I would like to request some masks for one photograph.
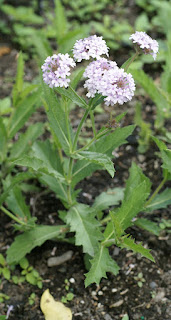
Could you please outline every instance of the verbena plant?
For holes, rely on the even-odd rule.
[[[165,166],[164,179],[150,198],[151,182],[136,164],[132,164],[124,193],[122,188],[115,188],[99,195],[91,206],[78,202],[78,193],[77,184],[86,177],[91,175],[94,171],[102,169],[107,171],[113,179],[115,171],[112,159],[114,150],[125,143],[127,138],[134,131],[134,126],[121,127],[117,125],[126,113],[121,114],[115,119],[110,118],[108,124],[97,131],[95,125],[94,110],[102,102],[108,105],[121,104],[131,100],[134,94],[135,86],[133,76],[126,72],[129,66],[142,50],[147,54],[151,54],[155,60],[159,44],[144,33],[135,33],[130,37],[136,44],[136,53],[120,69],[115,62],[101,57],[105,53],[108,57],[108,49],[105,42],[101,37],[94,36],[76,41],[73,51],[74,60],[67,54],[56,54],[46,59],[42,67],[43,75],[42,87],[44,95],[43,100],[53,138],[43,141],[36,141],[29,152],[14,160],[12,164],[27,167],[36,174],[42,184],[47,185],[63,203],[65,210],[58,212],[58,216],[64,223],[57,226],[33,226],[31,230],[25,232],[17,237],[7,252],[7,263],[14,263],[19,261],[36,246],[41,244],[48,239],[55,239],[66,242],[73,243],[73,237],[69,237],[71,232],[75,234],[74,241],[75,245],[82,246],[88,270],[85,282],[86,286],[94,282],[99,283],[102,277],[106,277],[106,272],[112,272],[115,276],[120,268],[110,255],[109,248],[114,245],[136,252],[153,261],[154,259],[149,251],[140,244],[136,244],[133,238],[125,230],[133,224],[133,220],[140,211],[147,210],[151,203],[152,209],[156,208],[155,198],[166,180],[170,179],[170,170],[169,165]],[[69,116],[71,102],[84,109],[84,113],[76,131],[74,133]],[[90,115],[93,136],[91,140],[82,146],[77,143],[85,121]],[[86,67],[84,75],[82,69],[76,76],[70,83],[70,69],[75,67],[77,63],[91,58],[95,59]],[[77,93],[75,89],[83,74],[86,79],[84,86],[88,91],[86,100]],[[163,196],[157,208],[164,207],[171,203],[171,199]],[[150,222],[140,220],[139,224],[145,229],[150,230]],[[104,211],[112,206],[116,206],[105,215]]]

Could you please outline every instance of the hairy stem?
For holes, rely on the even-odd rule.
[[[19,219],[4,207],[2,206],[1,205],[0,209],[7,215],[12,219],[16,221],[18,223],[22,225],[26,225],[27,224]]]

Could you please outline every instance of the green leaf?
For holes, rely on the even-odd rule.
[[[3,275],[5,279],[9,280],[11,275],[10,272],[10,270],[6,267],[5,266],[2,270]]]
[[[148,232],[152,233],[157,236],[159,236],[160,232],[161,231],[159,226],[156,224],[158,223],[156,223],[144,218],[141,218],[137,219],[134,223],[134,224],[143,229],[148,231]]]
[[[17,106],[17,103],[23,88],[23,84],[24,68],[24,64],[23,55],[21,51],[18,56],[17,69],[17,73],[15,83],[13,87],[12,96],[14,108],[15,107]]]
[[[19,262],[20,267],[23,269],[27,269],[29,267],[29,263],[27,259],[28,258],[23,257],[25,258],[22,258]]]
[[[7,142],[7,132],[2,118],[0,118],[0,163],[3,162],[6,156]]]
[[[123,200],[124,193],[123,190],[125,189],[121,188],[112,188],[114,189],[109,189],[105,192],[103,192],[98,196],[96,197],[92,207],[96,212],[105,210],[106,209],[110,207],[111,206],[120,204],[119,203],[119,201]]]
[[[160,150],[160,151],[168,149],[167,148],[167,147],[165,143],[157,138],[153,136],[152,137],[153,141],[154,141]]]
[[[94,255],[94,252],[98,245],[98,240],[102,239],[102,235],[99,229],[99,223],[94,217],[94,213],[92,209],[88,206],[83,204],[77,204],[71,208],[67,214],[66,219],[67,223],[71,226],[71,231],[76,233],[76,245],[78,246],[82,245],[83,247],[83,252],[88,254],[92,256]]]
[[[86,109],[87,107],[88,109],[88,106],[85,100],[78,95],[75,91],[75,90],[70,87],[66,89],[62,88],[57,88],[55,89],[59,94],[64,96],[68,98],[70,100],[76,105],[77,105]]]
[[[143,256],[154,262],[155,262],[154,258],[153,257],[150,253],[148,249],[144,248],[141,244],[136,244],[132,238],[130,237],[125,237],[125,236],[121,238],[121,240],[122,242],[118,244],[121,248],[125,248],[129,250],[132,250],[134,252],[139,253]]]
[[[167,206],[171,204],[171,189],[167,188],[163,191],[163,192],[159,194],[151,201],[149,205],[146,206],[146,211],[149,212],[162,208],[166,208]]]
[[[4,267],[6,263],[5,259],[1,253],[0,254],[0,265],[2,265]]]
[[[127,227],[131,225],[131,222],[132,218],[136,216],[140,211],[144,209],[144,205],[146,200],[149,195],[150,191],[150,187],[151,185],[149,179],[142,173],[140,168],[138,168],[133,162],[133,164],[130,170],[130,175],[126,185],[125,194],[124,199],[121,206],[116,212],[112,212],[111,210],[111,214],[114,218],[113,222],[115,223],[116,218],[121,227],[124,231]],[[122,235],[117,235],[120,236]]]
[[[82,151],[73,155],[72,155],[75,159],[86,160],[88,161],[104,167],[112,177],[113,178],[115,170],[114,167],[113,163],[107,155],[105,154],[94,152],[86,151]]]
[[[162,150],[161,152],[161,156],[163,161],[162,168],[167,169],[170,174],[171,172],[171,150],[167,149],[168,150]]]
[[[34,176],[34,175],[28,172],[26,173],[19,173],[14,177],[12,178],[10,186],[1,194],[0,199],[0,207],[5,200],[9,193],[9,192],[14,186],[15,185],[25,180],[27,180],[35,177]],[[7,177],[8,179],[8,176]]]
[[[126,183],[126,187],[124,196],[124,200],[128,201],[131,195],[133,190],[135,190],[142,182],[146,182],[145,183],[147,189],[150,193],[151,183],[148,177],[145,176],[140,168],[133,162],[131,167],[130,169],[130,173],[129,178]]]
[[[131,70],[131,72],[135,80],[143,87],[146,92],[157,106],[157,110],[156,127],[160,127],[162,126],[165,112],[165,108],[169,108],[168,102],[164,95],[162,94],[160,90],[155,84],[153,80],[142,70]]]
[[[32,125],[28,127],[27,131],[23,134],[20,134],[18,141],[15,143],[14,143],[10,153],[10,160],[13,160],[18,158],[22,156],[21,155],[29,151],[29,150],[33,143],[39,136],[43,134],[44,124],[39,122],[37,123]]]
[[[54,21],[55,27],[56,32],[57,42],[64,36],[67,31],[67,23],[64,8],[61,1],[59,0],[55,0],[55,17]]]
[[[41,160],[33,156],[24,156],[23,158],[15,160],[13,163],[13,164],[21,166],[24,166],[32,169],[37,172],[41,173],[45,173],[53,176],[57,179],[58,179],[64,183],[66,183],[65,177],[61,174],[50,165],[51,164],[43,160]]]
[[[31,214],[29,208],[26,204],[24,196],[22,194],[21,190],[19,186],[15,185],[12,190],[10,190],[6,199],[6,204],[7,202],[8,207],[16,216],[27,220],[27,219],[31,218]]]
[[[46,141],[37,141],[33,144],[31,154],[32,155],[37,158],[41,160],[49,166],[63,174],[63,168],[58,154],[56,149],[49,140],[44,140]]]
[[[7,97],[3,99],[0,99],[0,116],[2,116],[2,115],[10,113],[12,110],[11,105],[11,101],[10,97]]]
[[[126,138],[131,134],[135,127],[133,126],[129,126],[122,128],[118,128],[113,132],[108,135],[103,137],[94,144],[89,150],[90,151],[106,154],[110,157],[112,157],[112,154],[113,150],[123,144],[127,143]],[[101,169],[101,166],[94,165],[82,160],[78,160],[74,166],[73,171],[72,186],[74,186],[81,180],[90,175],[95,171]]]
[[[36,108],[36,104],[39,98],[40,101],[41,91],[41,89],[40,89],[38,90],[30,95],[30,96],[25,98],[19,106],[14,111],[12,115],[11,116],[8,127],[8,132],[9,138],[11,138],[16,134],[18,130],[22,128],[28,119],[35,110]]]
[[[59,226],[38,226],[33,229],[22,234],[18,236],[16,236],[14,241],[10,247],[7,251],[7,262],[8,264],[17,263],[28,253],[32,251],[31,250],[37,246],[41,246],[45,241],[55,238],[60,238],[63,234],[65,227],[65,225],[61,225]]]
[[[42,82],[45,100],[47,104],[48,108],[46,111],[50,124],[51,127],[54,133],[58,140],[61,144],[65,153],[69,153],[70,148],[70,144],[68,136],[68,134],[66,126],[66,118],[65,113],[61,106],[59,101],[56,96],[53,90],[48,87],[47,85]],[[70,126],[70,134],[72,138],[73,134]]]
[[[28,282],[33,285],[37,285],[36,284],[37,281],[32,272],[27,274],[26,273],[26,278],[27,282]]]
[[[94,283],[99,284],[102,277],[104,278],[108,277],[106,276],[106,272],[110,272],[117,276],[119,269],[119,268],[117,264],[110,256],[107,248],[101,246],[96,253],[94,257],[91,261],[91,265],[92,265],[89,272],[86,275],[85,273],[86,278],[85,283],[85,287],[86,287],[92,283]]]

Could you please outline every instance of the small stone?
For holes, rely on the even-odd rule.
[[[150,288],[153,289],[157,287],[157,286],[156,282],[152,281],[151,283],[150,281]]]
[[[71,278],[69,279],[70,283],[75,283],[75,279],[73,278]]]
[[[103,293],[100,289],[100,291],[98,291],[98,295],[100,296],[104,294]]]
[[[114,293],[118,291],[116,288],[114,288],[110,291],[112,291],[112,293]]]
[[[115,303],[111,305],[110,304],[110,308],[113,308],[121,306],[123,304],[124,300],[120,300]]]
[[[91,294],[92,296],[96,296],[97,295],[96,291],[92,291]]]
[[[141,163],[145,161],[145,156],[143,155],[138,155],[138,159]]]
[[[105,314],[107,315],[104,315],[104,320],[112,320],[111,316],[109,314]]]

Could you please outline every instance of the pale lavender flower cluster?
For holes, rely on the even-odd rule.
[[[86,38],[78,40],[77,40],[73,48],[73,54],[74,58],[77,62],[81,62],[83,59],[88,60],[91,58],[94,58],[99,59],[101,55],[105,54],[106,55],[108,56],[108,48],[105,41],[102,38],[95,35]]]
[[[129,39],[132,39],[133,43],[135,43],[142,49],[145,54],[151,54],[155,60],[159,49],[158,42],[155,40],[154,40],[148,35],[144,32],[140,32],[136,31],[135,33],[131,35]]]
[[[85,78],[89,78],[85,81],[84,87],[88,89],[87,97],[94,97],[95,95],[98,91],[99,85],[103,77],[109,69],[114,68],[117,66],[116,62],[110,61],[104,58],[99,58],[101,59],[91,62],[87,67],[83,75]]]
[[[91,62],[84,72],[84,77],[89,78],[85,82],[84,87],[88,89],[87,97],[94,97],[96,93],[102,94],[105,98],[104,99],[106,105],[123,104],[123,103],[131,100],[134,94],[135,88],[135,84],[132,75],[125,72],[117,66],[116,62],[106,60],[108,59],[102,58],[96,61]]]
[[[43,77],[44,82],[51,88],[56,87],[63,87],[67,88],[71,79],[67,78],[70,74],[70,67],[74,67],[76,65],[74,61],[69,55],[70,54],[62,54],[58,53],[60,54],[55,54],[52,56],[47,57],[44,64],[42,65]]]

